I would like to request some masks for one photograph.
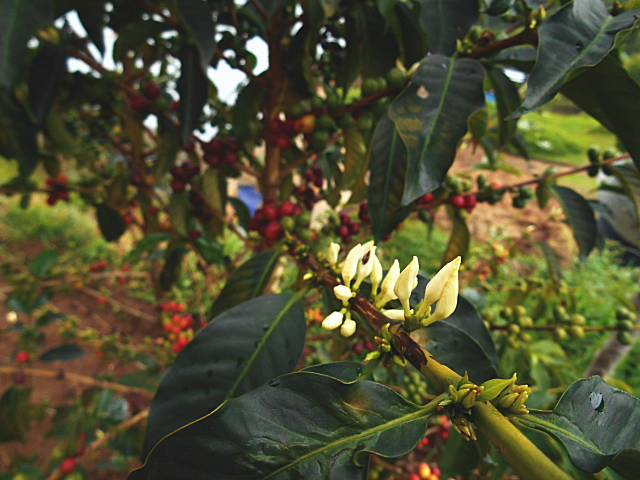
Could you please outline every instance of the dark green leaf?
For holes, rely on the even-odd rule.
[[[37,277],[42,277],[46,276],[49,272],[56,264],[58,260],[58,255],[55,249],[47,249],[41,253],[32,260],[29,265],[29,272]]]
[[[458,256],[465,256],[468,251],[470,242],[470,234],[466,222],[457,216],[453,218],[452,231],[444,254],[442,263],[444,264],[448,263]]]
[[[509,143],[515,134],[517,121],[515,120],[507,120],[508,115],[518,108],[521,100],[517,88],[514,84],[501,69],[495,68],[488,68],[487,72],[495,94],[498,113],[499,128],[498,126],[499,135],[498,146],[503,147]]]
[[[39,327],[43,327],[53,322],[67,317],[63,314],[59,313],[47,312],[37,318],[36,325]]]
[[[251,81],[239,92],[233,111],[233,129],[234,133],[241,142],[252,139],[252,131],[250,127],[250,122],[255,121],[257,115],[261,108],[266,91],[262,83],[255,81]]]
[[[551,246],[544,242],[535,242],[541,250],[546,261],[549,272],[550,278],[556,286],[560,285],[560,280],[562,277],[562,273],[559,260],[557,253]]]
[[[556,182],[552,175],[553,175],[553,170],[550,168],[545,171],[541,180],[538,184],[536,188],[536,197],[538,202],[538,206],[542,209],[544,209],[548,202],[551,196],[551,188]]]
[[[325,375],[339,380],[344,383],[351,383],[357,381],[364,371],[364,367],[360,364],[355,362],[342,361],[340,362],[335,362],[316,365],[303,369],[303,371]]]
[[[0,88],[0,154],[8,159],[14,159],[18,162],[20,175],[24,180],[35,170],[39,160],[39,153],[37,142],[38,127],[33,122],[23,107],[12,94]],[[2,16],[0,9],[0,20]]]
[[[183,142],[186,144],[191,136],[193,131],[199,127],[200,123],[200,116],[208,98],[208,88],[209,82],[199,63],[199,58],[197,48],[184,45],[179,57],[181,64],[181,74],[177,84],[177,90],[180,96],[180,101],[178,109],[178,116],[180,123],[180,130]]]
[[[402,205],[407,205],[424,194],[432,191],[441,184],[454,160],[458,143],[467,130],[467,120],[472,113],[484,106],[484,94],[483,90],[484,70],[481,64],[475,60],[466,58],[457,60],[439,55],[430,55],[422,62],[416,71],[409,85],[390,105],[389,114],[407,148],[408,156],[408,163],[405,188],[402,200]]]
[[[554,186],[553,191],[561,204],[573,231],[574,237],[578,245],[581,259],[585,259],[591,251],[596,245],[598,234],[598,228],[593,209],[585,199],[581,195],[567,187],[558,186]]]
[[[378,123],[374,132],[369,153],[370,178],[368,192],[368,209],[371,220],[374,237],[379,239],[391,233],[410,214],[410,208],[402,206],[401,201],[404,190],[407,160],[406,148],[395,127],[388,115],[384,115]]]
[[[218,264],[222,261],[223,257],[223,246],[220,244],[214,244],[206,238],[201,236],[192,242],[204,260],[208,265],[214,264]]]
[[[207,2],[200,0],[178,0],[177,3],[178,10],[182,16],[195,40],[197,45],[200,59],[200,64],[202,71],[205,75],[213,57],[216,49],[215,32],[215,25],[213,19],[213,13]]]
[[[234,209],[238,218],[239,223],[243,228],[248,229],[248,223],[251,217],[251,213],[245,203],[237,198],[231,197],[227,199]]]
[[[533,69],[537,56],[537,49],[530,46],[519,46],[502,50],[488,60],[489,63],[514,68],[525,72],[529,72]]]
[[[565,80],[577,73],[576,69],[595,65],[605,58],[610,51],[617,45],[617,35],[635,27],[636,17],[640,10],[633,10],[622,13],[614,17],[610,15],[604,3],[600,0],[584,0],[577,2],[570,2],[561,8],[541,25],[539,32],[540,39],[536,64],[529,78],[526,96],[521,106],[512,114],[512,118],[520,116],[548,102],[557,94]]]
[[[634,159],[636,166],[640,169],[640,137],[638,133],[640,129],[640,118],[637,114],[640,108],[640,86],[631,78],[618,59],[610,54],[601,62],[595,66],[585,70],[574,78],[566,82],[561,89],[562,94],[568,98],[617,136]]]
[[[306,372],[299,372],[277,378],[250,393],[229,401],[212,414],[167,437],[153,450],[144,467],[131,473],[128,480],[211,480],[237,478],[310,479],[365,479],[369,452],[388,457],[400,456],[412,450],[426,432],[426,418],[435,412],[435,403],[422,408],[408,402],[391,389],[378,383],[364,380],[348,384],[327,376]]]
[[[550,434],[563,444],[575,466],[584,471],[594,473],[608,466],[628,480],[635,479],[640,468],[640,431],[637,427],[640,421],[640,399],[610,386],[598,376],[576,381],[568,388],[552,412],[535,412],[518,418],[526,425]]]
[[[156,151],[157,151],[157,159],[153,166],[153,171],[154,179],[160,180],[170,169],[175,163],[177,155],[180,149],[181,141],[180,132],[172,119],[166,115],[160,114],[158,117],[158,135]]]
[[[386,23],[384,18],[380,14],[377,9],[363,2],[356,11],[358,17],[357,21],[362,24],[361,28],[364,34],[360,39],[362,60],[361,67],[361,75],[368,77],[385,76],[390,69],[394,67],[397,59],[400,53],[399,47],[392,32],[386,28]]]
[[[168,207],[168,213],[172,226],[176,232],[183,236],[187,237],[188,231],[187,223],[190,205],[188,197],[186,193],[182,192],[183,193],[176,193],[172,194]]]
[[[398,1],[395,6],[395,20],[391,21],[389,26],[392,30],[397,40],[399,46],[401,59],[404,65],[409,66],[421,60],[427,53],[429,49],[429,39],[426,33],[420,24],[420,19],[418,13],[420,7],[418,2],[411,3]]]
[[[74,344],[63,344],[58,346],[57,346],[50,349],[41,354],[38,360],[44,362],[59,361],[57,360],[66,361],[81,358],[85,355],[84,350]]]
[[[292,371],[296,366],[304,347],[306,323],[300,297],[282,294],[258,297],[236,306],[214,319],[187,345],[164,375],[159,389],[151,406],[144,448],[144,458],[158,441],[171,432],[211,412],[227,399],[249,392],[275,376]]]
[[[120,238],[126,230],[127,226],[119,213],[103,203],[96,206],[96,214],[99,227],[104,238],[108,241],[114,241]]]
[[[101,2],[85,2],[85,4],[75,9],[82,24],[89,38],[94,44],[103,57],[105,52],[104,35],[104,27],[106,22],[105,15],[105,3]]]
[[[163,290],[167,291],[171,289],[179,277],[183,258],[187,250],[184,241],[180,239],[172,239],[169,243],[166,249],[164,257],[165,261],[163,268],[160,275],[160,285]]]
[[[468,30],[478,20],[478,0],[421,0],[422,7],[420,21],[429,36],[431,54],[453,55],[455,53],[457,40],[464,38]]]
[[[450,436],[443,448],[443,452],[438,464],[441,471],[442,478],[459,477],[468,478],[472,471],[478,467],[478,464],[481,459],[478,453],[475,442],[465,440],[461,435],[454,431],[452,431]]]
[[[485,13],[493,16],[502,14],[508,11],[514,4],[516,0],[485,0]]]
[[[16,386],[12,386],[5,391],[0,399],[0,425],[3,425],[0,429],[0,444],[13,441],[25,441],[25,436],[29,430],[32,417],[30,413],[31,407],[29,403],[29,399],[31,394],[31,388],[23,388]]]
[[[172,237],[170,233],[156,232],[148,235],[139,240],[135,247],[128,253],[129,262],[134,262],[138,260],[142,254],[151,252],[161,243],[167,241]]]
[[[27,51],[27,43],[37,30],[53,22],[53,8],[51,0],[3,0],[0,4],[0,86],[5,87],[10,86],[25,60]]]
[[[399,0],[376,0],[376,5],[380,13],[385,20],[389,20],[393,12],[395,7]]]
[[[28,79],[29,97],[29,106],[40,126],[42,126],[61,85],[67,70],[67,49],[61,46],[48,43],[44,43],[38,50],[30,66]]]
[[[121,62],[126,58],[130,51],[140,55],[141,47],[146,43],[149,38],[156,38],[163,32],[171,28],[167,23],[150,20],[138,20],[134,22],[128,23],[122,27],[113,45],[113,52],[112,54],[114,62]]]
[[[150,392],[156,392],[161,382],[161,376],[160,371],[156,368],[145,368],[147,369],[140,370],[124,375],[117,380],[117,383],[125,385],[143,389]]]
[[[210,313],[210,317],[216,317],[228,309],[259,296],[263,294],[279,258],[278,252],[274,251],[268,251],[255,256],[247,261],[231,274],[220,294],[212,306]]]

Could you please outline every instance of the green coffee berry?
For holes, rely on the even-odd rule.
[[[581,326],[573,325],[568,328],[568,332],[571,337],[576,339],[580,339],[584,337],[585,333],[584,329]]]
[[[569,322],[574,325],[582,326],[586,324],[587,323],[586,318],[582,315],[578,314],[574,314],[569,317]]]

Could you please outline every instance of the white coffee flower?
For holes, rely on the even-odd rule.
[[[333,330],[337,328],[342,325],[344,317],[343,313],[336,311],[334,311],[325,318],[322,323],[322,327],[328,330]]]
[[[356,322],[350,319],[346,319],[342,325],[340,332],[344,337],[349,337],[353,335],[355,333],[356,329]]]
[[[394,292],[401,303],[403,307],[406,316],[411,315],[411,310],[409,300],[411,294],[417,283],[417,276],[419,269],[419,264],[417,256],[413,256],[412,260],[399,275],[394,288]]]

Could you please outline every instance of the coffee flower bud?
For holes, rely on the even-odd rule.
[[[390,301],[398,298],[393,290],[400,273],[399,264],[397,258],[392,265],[382,283],[380,293],[376,296],[375,301],[376,306],[383,306]]]
[[[366,244],[362,250],[362,256],[359,263],[358,269],[358,273],[356,281],[354,285],[354,290],[358,289],[365,278],[371,274],[373,267],[373,260],[376,256],[375,253],[376,247],[372,245],[372,248],[365,250]]]
[[[356,244],[347,255],[344,262],[342,270],[342,276],[344,283],[347,287],[350,287],[352,279],[356,276],[357,271],[361,256],[362,244]]]
[[[406,316],[411,315],[411,310],[409,300],[411,294],[413,290],[417,285],[417,276],[419,269],[418,257],[414,256],[412,260],[399,275],[394,288],[394,292],[401,303]]]
[[[334,293],[337,298],[342,301],[343,305],[346,306],[351,298],[355,296],[355,293],[350,289],[344,285],[336,285],[334,288]]]
[[[430,313],[430,307],[434,302],[438,301],[434,315],[429,319],[427,325],[446,317],[452,314],[457,305],[458,287],[458,273],[461,262],[461,257],[457,257],[446,265],[430,280],[425,289],[424,297],[416,313],[419,318],[426,318]]]
[[[18,319],[18,316],[16,312],[15,311],[11,311],[6,314],[6,321],[9,323],[16,323]]]
[[[400,309],[391,309],[383,311],[383,314],[393,321],[404,321],[405,317],[404,310]]]
[[[325,318],[322,323],[322,327],[327,330],[333,330],[337,328],[342,325],[344,317],[343,313],[336,311],[334,311]]]
[[[340,332],[344,337],[349,337],[353,335],[355,333],[356,329],[356,322],[351,319],[346,319],[342,325]]]
[[[372,297],[376,295],[381,281],[382,281],[383,273],[382,267],[380,261],[375,254],[372,258],[372,269],[370,274],[371,286],[372,286],[371,293]]]
[[[329,247],[327,253],[327,259],[331,267],[333,268],[337,265],[339,253],[340,251],[340,245],[336,243],[332,242]]]

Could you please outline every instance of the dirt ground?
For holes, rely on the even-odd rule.
[[[141,312],[142,316],[125,312],[116,315],[110,306],[99,306],[93,296],[74,290],[56,295],[51,303],[59,312],[77,317],[83,327],[94,327],[102,334],[123,334],[132,335],[135,343],[147,335],[160,336],[157,324],[150,320],[156,313],[153,307],[129,296],[128,288],[124,286],[114,289],[111,298]],[[56,443],[56,439],[44,438],[51,424],[50,417],[56,406],[69,404],[81,394],[85,386],[64,380],[51,378],[29,377],[25,382],[33,388],[32,401],[37,402],[48,400],[50,407],[46,419],[34,423],[25,443],[14,442],[0,446],[0,473],[6,470],[13,459],[38,454],[42,463]],[[475,242],[490,238],[492,230],[499,226],[516,238],[520,237],[527,225],[535,225],[547,219],[551,210],[558,207],[553,201],[541,212],[535,201],[529,203],[525,209],[515,211],[508,197],[496,205],[479,204],[467,222]],[[130,371],[132,367],[122,368],[116,361],[106,362],[99,358],[94,351],[88,351],[85,357],[72,361],[34,362],[32,367],[57,372],[72,372],[95,378],[99,374],[111,373],[116,378]],[[508,156],[505,162],[521,171],[519,176],[501,171],[488,173],[489,180],[506,184],[522,181],[544,171],[550,165],[535,161],[528,163],[524,159]],[[535,240],[551,242],[562,256],[568,257],[573,246],[569,228],[557,222],[536,231]],[[99,480],[113,480],[123,478],[122,471],[107,470],[95,471],[90,468],[94,464],[108,459],[108,449],[99,449],[79,459],[80,464],[88,469],[88,478]],[[6,334],[0,337],[0,365],[15,365],[12,360],[15,350],[15,334]],[[454,171],[462,171],[479,162],[482,156],[482,150],[472,153],[471,148],[462,147],[454,166]],[[4,245],[8,249],[27,262],[38,254],[44,247],[38,244],[25,245]],[[52,346],[62,342],[53,323],[45,329],[47,346]],[[0,328],[5,329],[8,325],[6,319],[7,309],[0,293]],[[12,379],[10,375],[0,373],[0,393],[12,386]],[[0,292],[8,285],[0,276]],[[21,314],[19,320],[25,322],[34,321]]]

